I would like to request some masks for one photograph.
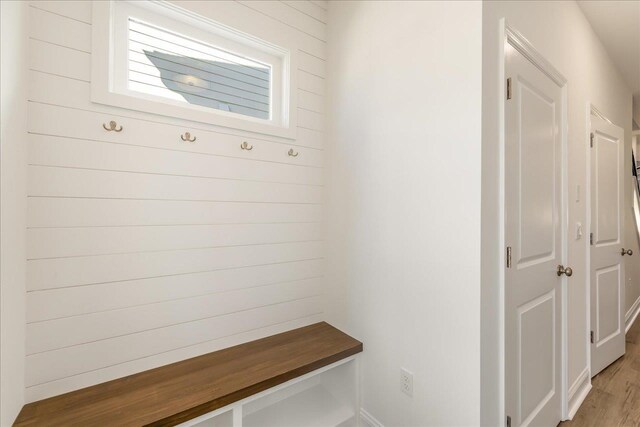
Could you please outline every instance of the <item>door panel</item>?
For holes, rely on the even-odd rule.
[[[625,349],[624,324],[624,267],[621,251],[624,246],[621,227],[623,216],[623,194],[622,183],[623,175],[624,135],[623,130],[597,117],[591,117],[592,146],[591,151],[591,231],[593,235],[593,243],[590,250],[591,262],[591,326],[593,334],[593,342],[591,346],[591,375],[593,376],[624,354]]]
[[[505,229],[507,245],[511,247],[512,265],[505,272],[505,310],[506,408],[513,426],[555,426],[561,419],[561,291],[562,280],[556,273],[562,254],[561,210],[562,184],[562,154],[563,104],[562,89],[520,53],[507,44],[506,51],[506,72],[511,81],[511,98],[505,104]]]
[[[521,246],[519,264],[542,262],[554,257],[556,239],[554,221],[556,172],[555,163],[555,108],[553,100],[547,98],[525,81],[519,81],[518,85],[520,90],[519,95],[521,130],[519,141],[520,185],[520,237],[519,242]]]
[[[595,303],[597,307],[595,327],[596,327],[595,336],[597,340],[596,344],[600,346],[620,333],[620,319],[619,315],[620,299],[619,285],[620,283],[620,272],[619,265],[597,270],[596,273],[596,299]]]
[[[596,165],[596,196],[595,201],[597,209],[595,218],[596,232],[596,245],[620,243],[620,208],[619,204],[620,184],[619,180],[620,172],[620,167],[618,160],[620,148],[618,142],[605,134],[596,130],[594,144]]]
[[[520,347],[520,358],[522,378],[520,394],[521,398],[522,417],[526,420],[540,411],[539,405],[544,405],[553,397],[556,388],[555,379],[555,331],[556,327],[555,308],[555,289],[547,294],[519,308],[519,315],[520,328],[519,335],[522,339]]]

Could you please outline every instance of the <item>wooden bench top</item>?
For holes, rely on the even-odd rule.
[[[139,373],[25,405],[16,420],[15,426],[55,425],[114,426],[175,425],[217,409],[360,352],[364,349],[362,343],[324,322],[315,324]]]

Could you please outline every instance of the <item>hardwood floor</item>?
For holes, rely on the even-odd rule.
[[[592,379],[592,389],[585,401],[580,408],[572,421],[560,423],[559,427],[593,427],[640,426],[640,318],[632,327],[626,337],[626,354],[604,370]]]

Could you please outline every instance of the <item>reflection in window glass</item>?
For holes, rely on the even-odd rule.
[[[221,49],[129,18],[129,61],[128,88],[132,90],[188,103],[263,119],[270,119],[271,66]]]

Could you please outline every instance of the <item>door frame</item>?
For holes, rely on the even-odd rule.
[[[502,423],[506,423],[506,366],[505,362],[506,352],[505,317],[505,291],[506,283],[505,272],[506,224],[505,220],[506,206],[505,183],[505,146],[506,76],[506,58],[505,45],[509,44],[556,83],[561,88],[562,100],[562,109],[561,114],[563,126],[560,132],[562,157],[560,223],[562,241],[561,248],[563,265],[568,265],[568,232],[569,228],[568,207],[568,144],[567,79],[518,31],[503,18],[500,20],[498,56],[499,60],[497,77],[498,81],[499,185],[499,253],[498,257],[500,261],[498,282],[500,303],[498,312],[499,324],[498,339],[499,345],[500,387],[499,398]],[[561,357],[561,382],[560,386],[561,414],[563,420],[569,419],[568,396],[567,311],[567,276],[561,278]]]
[[[592,173],[591,169],[592,151],[590,148],[590,138],[592,122],[592,115],[609,123],[614,124],[604,115],[603,115],[591,101],[587,101],[586,108],[586,119],[585,134],[584,138],[586,150],[586,186],[585,191],[586,219],[586,223],[589,233],[591,232],[592,212],[592,199],[591,195],[592,185]],[[588,374],[589,390],[591,387],[591,349],[590,342],[591,320],[591,248],[590,238],[585,238],[585,267],[586,271],[585,290],[585,301],[586,305],[585,310],[586,317],[585,340],[586,366],[585,370]]]
[[[587,395],[592,388],[591,355],[590,333],[591,329],[591,245],[589,235],[585,234],[584,242],[585,254],[585,282],[584,286],[585,298],[585,327],[583,339],[586,358],[586,366],[571,387],[569,399],[573,403],[569,409],[569,418],[573,417],[585,399]],[[584,196],[586,210],[585,221],[585,228],[590,234],[591,230],[592,214],[591,180],[592,176],[591,169],[592,151],[590,147],[590,140],[592,117],[594,116],[607,122],[613,124],[590,100],[586,102],[585,121],[584,147],[586,152],[585,161],[586,178]]]

